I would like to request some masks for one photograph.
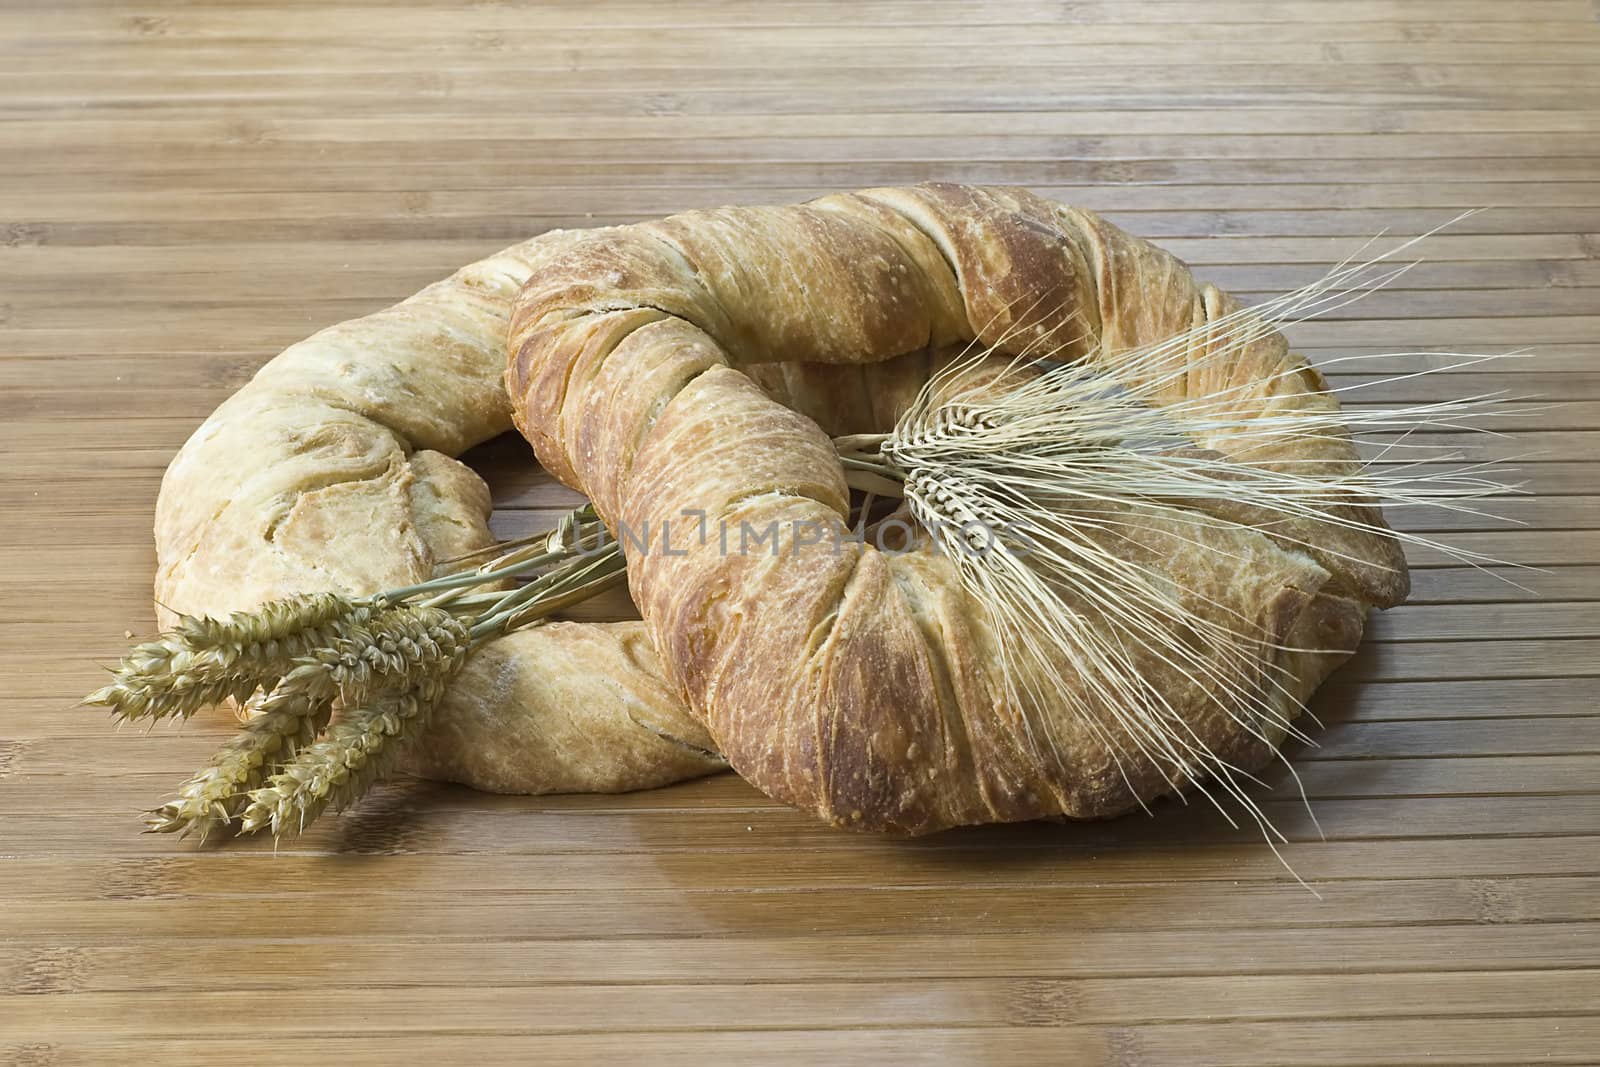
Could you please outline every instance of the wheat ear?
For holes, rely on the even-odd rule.
[[[162,833],[197,834],[202,841],[213,831],[231,821],[248,791],[258,785],[274,767],[314,739],[332,711],[331,690],[311,681],[325,677],[321,665],[306,665],[298,676],[294,670],[263,702],[258,715],[244,723],[237,735],[218,751],[207,767],[181,786],[176,796],[150,813],[146,820],[149,830]]]
[[[1364,464],[1334,465],[1267,457],[1266,446],[1356,432],[1473,428],[1507,409],[1501,393],[1386,410],[1297,410],[1290,414],[1242,414],[1237,401],[1267,383],[1252,380],[1173,404],[1168,389],[1183,376],[1228,363],[1280,327],[1325,313],[1391,283],[1410,267],[1387,265],[1392,252],[1364,262],[1345,261],[1318,282],[1252,309],[1244,309],[1145,349],[1063,363],[1037,344],[1011,354],[1010,368],[997,378],[985,364],[1010,338],[959,359],[929,383],[891,433],[836,441],[850,483],[875,494],[898,489],[924,527],[962,533],[935,539],[1001,634],[1001,682],[1025,740],[1044,758],[1061,759],[1049,720],[1036,713],[1061,699],[1054,680],[1063,664],[1080,673],[1094,702],[1069,692],[1067,710],[1108,743],[1119,767],[1134,753],[1156,766],[1172,788],[1191,785],[1225,812],[1214,787],[1243,807],[1270,842],[1281,838],[1245,789],[1255,778],[1217,755],[1135,667],[1134,652],[1191,677],[1241,730],[1264,740],[1295,731],[1278,653],[1298,651],[1277,646],[1255,621],[1184,588],[1118,549],[1152,529],[1204,547],[1206,530],[1246,526],[1219,513],[1242,505],[1255,513],[1251,525],[1305,548],[1282,531],[1282,520],[1306,520],[1398,539],[1482,567],[1500,562],[1413,533],[1393,533],[1363,517],[1367,506],[1440,507],[1478,514],[1481,501],[1513,491],[1491,464],[1458,464],[1459,454],[1407,436]],[[1501,357],[1469,355],[1417,374],[1454,369]],[[1226,439],[1233,460],[1193,446]],[[1206,507],[1220,498],[1230,509]]]
[[[256,713],[173,798],[148,815],[150,830],[205,836],[225,825],[240,823],[248,831],[270,825],[274,834],[308,825],[324,808],[352,803],[424,728],[433,709],[474,644],[529,624],[615,584],[625,566],[618,546],[608,542],[591,507],[575,509],[551,533],[496,547],[496,556],[472,569],[359,599],[324,593],[287,598],[223,620],[183,617],[171,631],[128,652],[110,683],[84,701],[108,707],[119,719],[187,718],[199,708],[231,697]],[[316,740],[337,712],[339,719],[325,741]],[[488,553],[476,553],[445,564],[463,564]]]
[[[330,592],[285,598],[252,613],[236,613],[224,620],[182,616],[171,632],[130,649],[114,672],[113,682],[86,697],[84,703],[108,707],[122,720],[187,718],[199,709],[230,699],[242,703],[259,688],[271,689],[291,668],[295,659],[342,636],[350,625],[368,620],[373,609]]]
[[[387,692],[359,707],[346,709],[324,738],[302,749],[262,786],[252,791],[240,819],[240,829],[247,834],[268,826],[275,837],[289,829],[301,831],[329,807],[337,811],[349,806],[390,769],[407,741],[423,730],[444,693],[446,678],[432,677],[405,692]]]

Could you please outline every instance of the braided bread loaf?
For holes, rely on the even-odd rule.
[[[850,512],[840,461],[818,423],[767,395],[748,375],[767,364],[829,363],[850,370],[960,342],[1095,361],[1117,371],[1121,354],[1217,321],[1238,306],[1225,294],[1196,282],[1178,260],[1088,214],[1015,190],[936,185],[831,196],[802,206],[698,212],[577,237],[532,272],[515,306],[507,380],[517,424],[552,473],[589,496],[608,525],[633,537],[696,516],[715,527],[797,530],[837,526]],[[903,555],[856,543],[815,542],[795,534],[775,553],[727,550],[717,537],[681,536],[630,549],[629,584],[669,678],[735,769],[768,794],[839,824],[920,834],[964,823],[1114,815],[1169,789],[1188,772],[1146,752],[1078,663],[1063,655],[1025,690],[1045,699],[1016,701],[1001,678],[1002,636],[985,608],[967,598],[953,566],[924,533]],[[1270,757],[1303,700],[1358,643],[1367,607],[1399,603],[1408,588],[1399,546],[1379,530],[1276,516],[1270,526],[1140,522],[1103,546],[1167,580],[1175,614],[1210,620],[1246,619],[1265,636],[1239,687],[1261,693],[1277,710],[1251,729],[1209,695],[1204,681],[1137,647],[1127,652],[1199,744],[1227,767],[1253,769]],[[1237,455],[1227,434],[1197,443],[1245,464],[1351,472],[1359,460],[1344,433],[1293,428],[1295,413],[1337,409],[1320,376],[1271,332],[1219,357],[1203,329],[1163,367],[1161,402],[1228,389],[1240,414],[1284,425]],[[1250,521],[1219,485],[1218,497],[1196,505]],[[1076,606],[1094,626],[1094,605]]]

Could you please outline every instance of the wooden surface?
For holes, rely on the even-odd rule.
[[[1600,33],[1594,5],[1576,0],[886,3],[832,0],[423,5],[307,0],[209,5],[56,1],[0,9],[0,1053],[13,1064],[411,1062],[1344,1064],[1600,1062],[1600,198]],[[1321,747],[1294,753],[1326,841],[1286,789],[1257,791],[1292,841],[1283,854],[1321,895],[1298,887],[1255,835],[1177,807],[1105,825],[992,828],[910,843],[834,833],[775,806],[732,777],[622,798],[515,799],[420,785],[394,787],[302,839],[205,849],[138,834],[137,815],[204,759],[228,725],[221,716],[144,736],[71,706],[133,633],[150,632],[151,514],[162,467],[201,418],[276,350],[320,326],[382,306],[479,255],[546,228],[926,178],[1022,183],[1103,211],[1250,298],[1297,285],[1380,229],[1412,235],[1477,205],[1494,209],[1454,225],[1400,287],[1295,334],[1317,359],[1379,349],[1535,347],[1539,362],[1385,387],[1385,400],[1509,388],[1570,403],[1514,426],[1533,494],[1504,505],[1521,526],[1434,521],[1458,543],[1545,568],[1516,589],[1421,556],[1413,603],[1374,621],[1371,642],[1319,700]],[[482,452],[508,533],[545,521],[552,493],[505,442]]]

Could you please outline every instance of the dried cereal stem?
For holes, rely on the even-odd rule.
[[[329,806],[342,807],[358,798],[420,731],[473,644],[537,621],[618,581],[624,569],[617,545],[596,544],[604,529],[587,504],[565,517],[553,533],[498,547],[498,555],[474,569],[357,600],[329,593],[291,597],[220,620],[183,617],[171,632],[129,650],[108,684],[84,701],[109,707],[119,719],[186,718],[202,707],[232,698],[242,704],[260,689],[265,695],[249,703],[257,712],[172,799],[149,814],[151,831],[207,834],[242,817],[243,828],[301,829]],[[506,589],[507,580],[544,570],[533,582]],[[316,740],[340,708],[344,710],[324,742]]]

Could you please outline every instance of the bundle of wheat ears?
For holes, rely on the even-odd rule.
[[[1111,815],[1190,790],[1272,832],[1247,789],[1295,727],[1307,696],[1358,644],[1368,609],[1399,604],[1409,590],[1402,543],[1418,543],[1474,564],[1493,562],[1388,528],[1381,507],[1471,508],[1506,485],[1405,435],[1496,414],[1494,396],[1388,410],[1342,410],[1320,373],[1289,351],[1278,327],[1336,308],[1399,276],[1390,254],[1342,264],[1313,285],[1252,309],[1197,281],[1177,259],[1091,215],[1017,190],[934,185],[829,196],[802,206],[696,212],[635,226],[549,234],[474,265],[393,308],[325,331],[283,352],[201,426],[168,470],[157,512],[157,599],[168,632],[132,651],[92,701],[127,719],[178,717],[230,700],[247,714],[241,733],[150,819],[157,831],[297,830],[395,768],[514,793],[648,788],[729,766],[767,794],[840,825],[919,834],[971,823]],[[551,473],[592,500],[545,537],[495,546],[485,486],[452,456],[514,422]],[[602,625],[541,621],[624,575],[643,621]],[[1352,429],[1394,435],[1379,455],[1362,459]]]

